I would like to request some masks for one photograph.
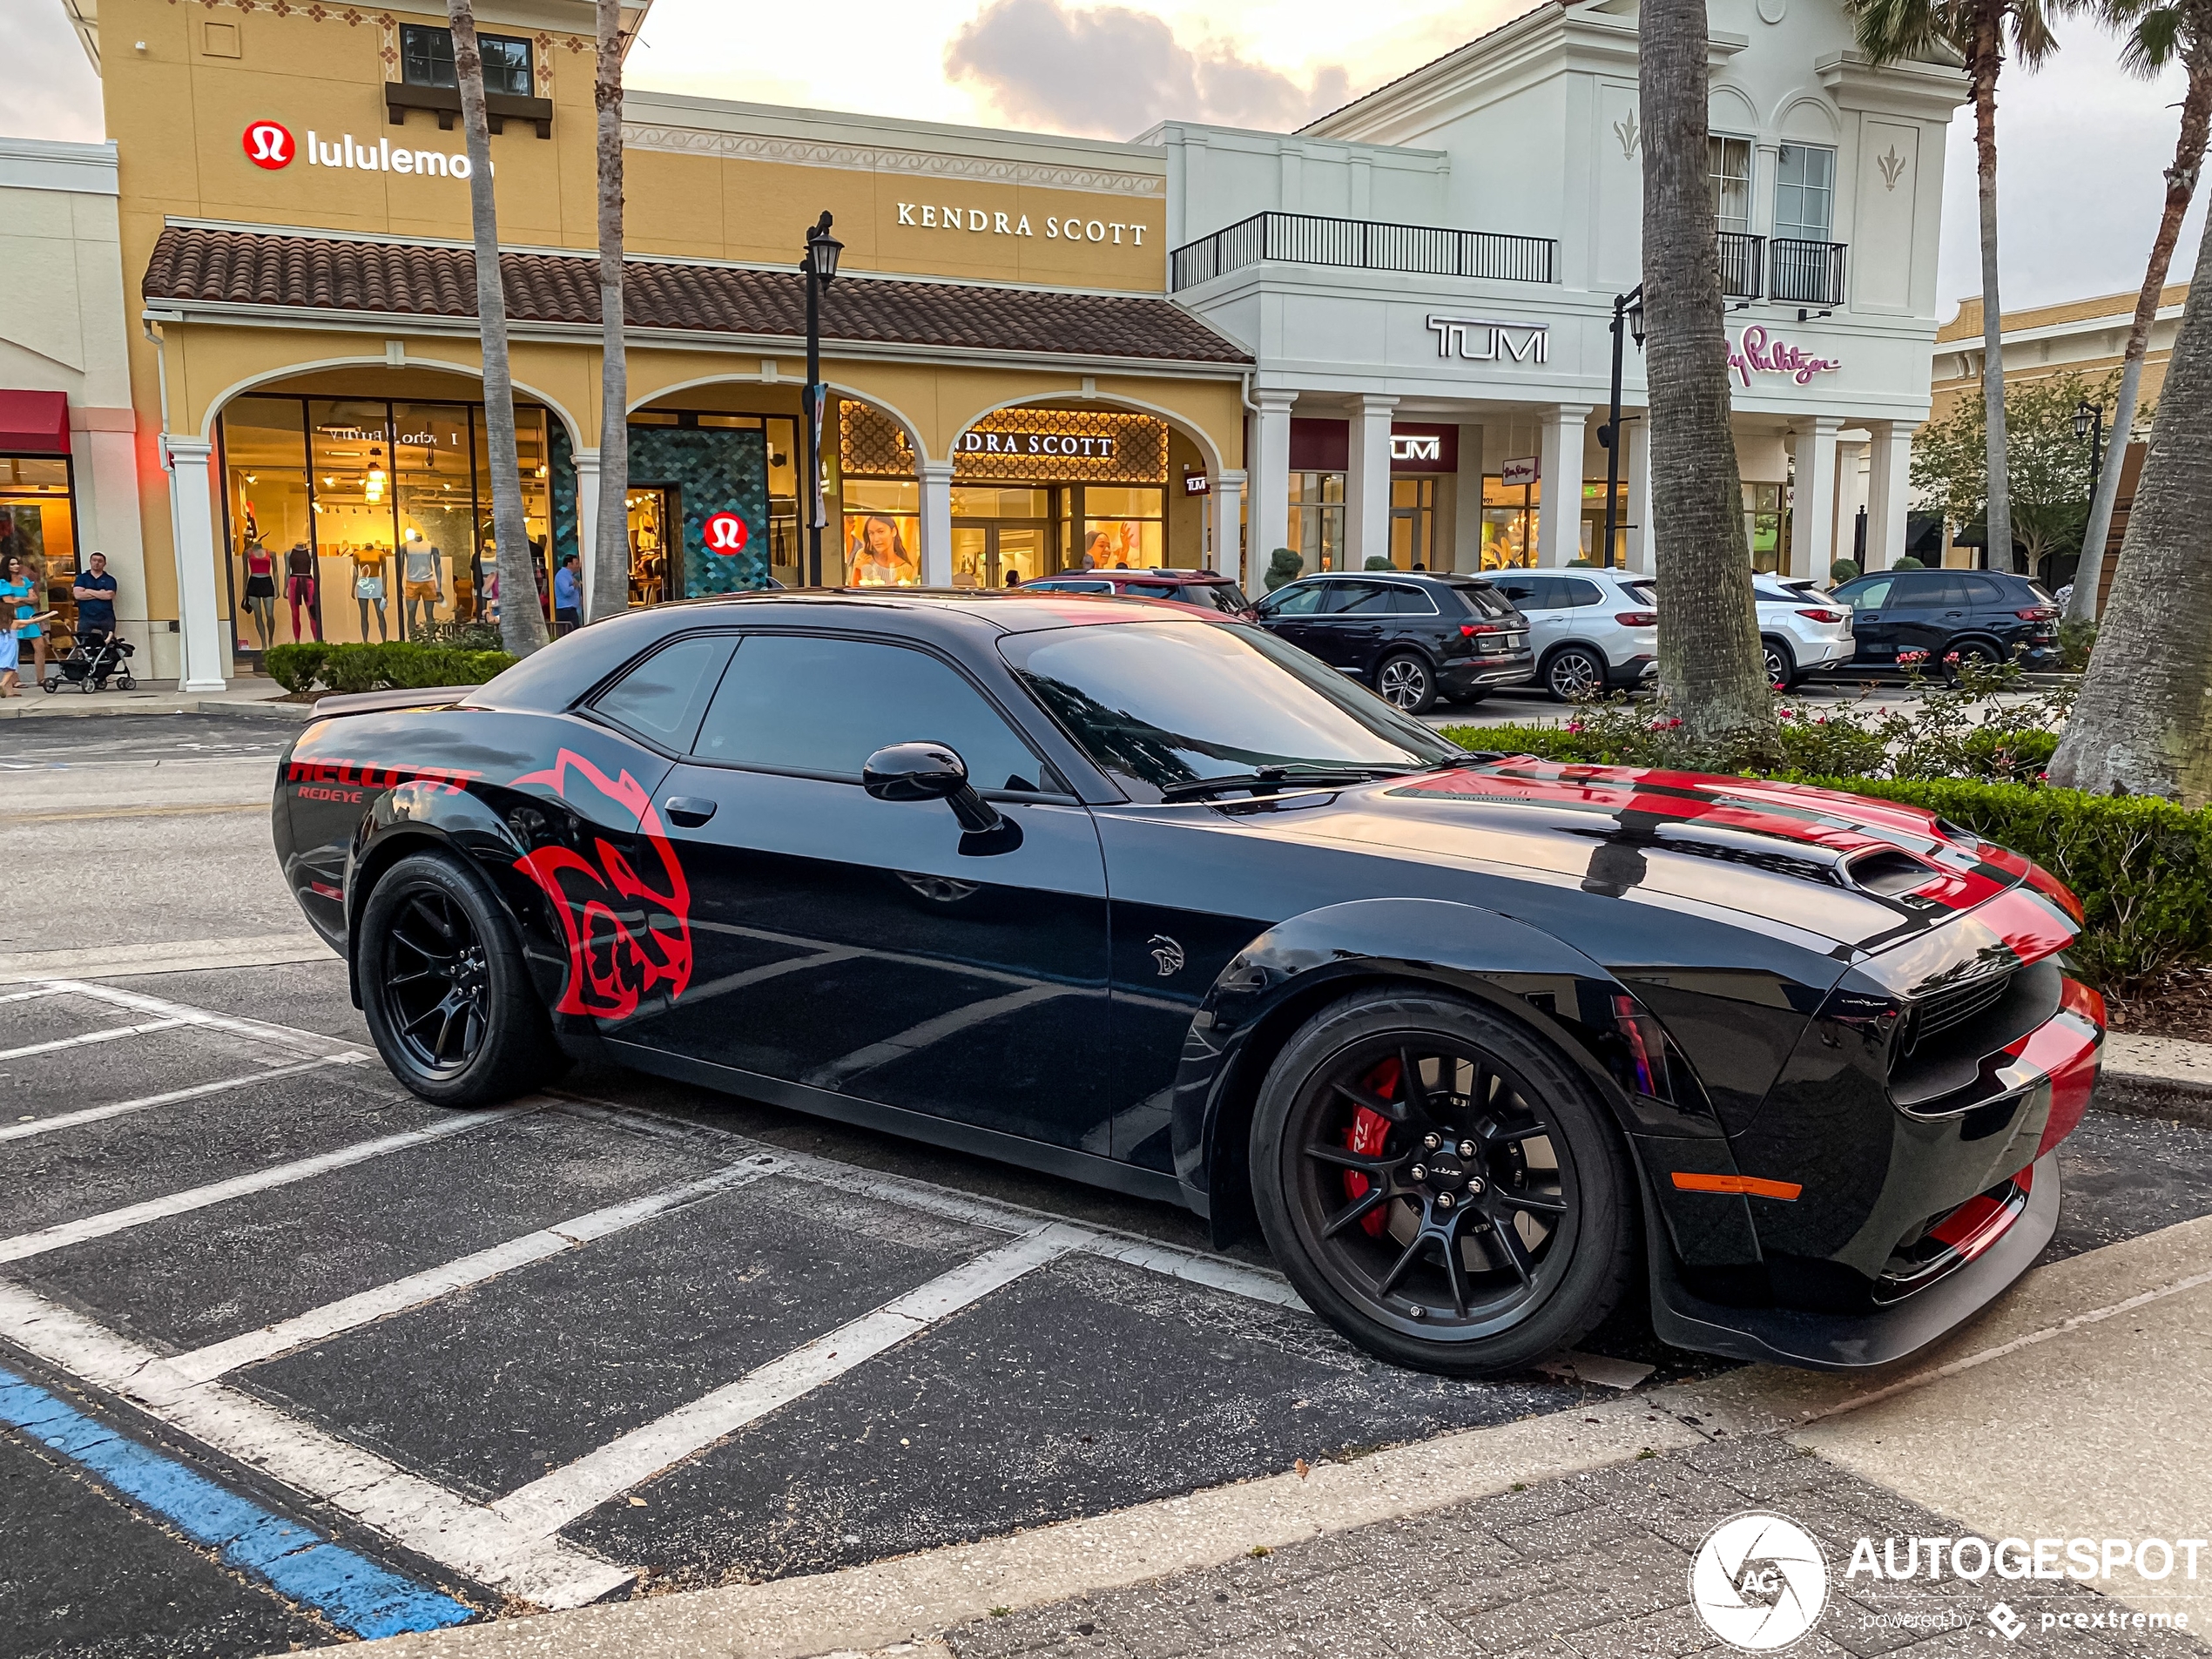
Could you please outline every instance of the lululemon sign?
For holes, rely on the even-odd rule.
[[[252,123],[244,129],[242,142],[246,155],[256,166],[267,170],[281,169],[290,165],[297,151],[293,133],[281,124],[263,120]]]
[[[714,514],[705,519],[702,529],[705,550],[711,555],[732,557],[742,551],[748,539],[748,530],[744,519],[735,513],[725,510]]]

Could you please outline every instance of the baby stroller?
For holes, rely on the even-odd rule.
[[[73,634],[70,649],[49,660],[43,688],[48,693],[57,692],[65,682],[75,685],[86,693],[105,688],[111,678],[117,690],[133,691],[137,684],[127,664],[135,649],[117,634],[93,628]]]

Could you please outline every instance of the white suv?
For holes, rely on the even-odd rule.
[[[1779,690],[1790,689],[1814,670],[1850,664],[1856,651],[1850,604],[1833,600],[1811,583],[1757,572],[1751,581],[1769,682]]]
[[[1507,597],[1529,621],[1536,681],[1561,702],[1620,688],[1635,689],[1656,673],[1656,610],[1650,578],[1621,569],[1506,569],[1483,572],[1497,591]]]

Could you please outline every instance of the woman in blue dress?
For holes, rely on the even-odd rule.
[[[0,617],[7,619],[7,644],[0,649],[5,658],[0,664],[0,684],[7,696],[20,696],[18,669],[23,642],[33,641],[37,666],[34,679],[44,678],[44,644],[42,628],[38,623],[20,621],[37,615],[36,583],[29,563],[19,554],[10,552],[0,560]]]

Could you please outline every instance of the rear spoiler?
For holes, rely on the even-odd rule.
[[[313,717],[317,719],[350,715],[402,711],[429,710],[452,706],[481,688],[473,685],[445,687],[392,690],[363,693],[329,695],[318,699],[314,707]]]

